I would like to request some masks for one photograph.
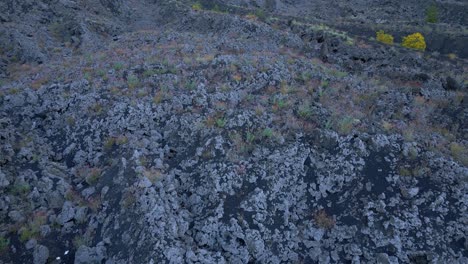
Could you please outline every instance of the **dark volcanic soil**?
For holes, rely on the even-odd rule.
[[[464,1],[323,1],[175,1],[141,0],[118,1],[64,0],[3,0],[0,5],[0,263],[420,263],[468,263],[468,114],[467,5]],[[403,36],[419,31],[426,37],[427,51],[410,50],[399,45]],[[382,44],[373,39],[380,28],[396,37],[393,45]],[[439,14],[437,23],[426,23],[426,9],[434,3]]]

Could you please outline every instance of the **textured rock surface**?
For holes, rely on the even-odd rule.
[[[0,15],[2,26],[1,43],[15,47],[3,54],[0,95],[0,263],[380,263],[467,263],[468,158],[467,145],[467,65],[465,60],[389,46],[324,25],[310,15],[320,12],[338,27],[349,25],[336,18],[353,16],[365,21],[411,18],[421,2],[408,1],[406,7],[393,0],[379,7],[386,12],[380,17],[374,1],[340,1],[335,7],[318,1],[238,1],[202,3],[202,10],[195,10],[188,1],[3,1],[0,6],[9,12]],[[453,20],[442,18],[445,26],[466,28],[466,17],[453,15]],[[452,3],[466,9],[466,4],[453,2],[440,13],[453,14]]]

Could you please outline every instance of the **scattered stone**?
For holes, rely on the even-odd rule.
[[[4,173],[0,170],[0,187],[8,187],[10,183],[7,178],[6,174]]]
[[[8,214],[9,217],[12,221],[17,223],[25,221],[25,218],[21,212],[14,210],[12,212],[11,210]]]
[[[34,264],[46,264],[49,257],[49,249],[46,247],[42,245],[37,245],[34,250],[33,257]]]
[[[461,88],[461,87],[457,81],[452,77],[451,76],[447,76],[444,83],[444,88],[447,90],[460,90]]]
[[[83,245],[79,247],[75,254],[75,258],[74,263],[77,264],[101,263],[104,258],[105,260],[106,254],[106,249],[103,245],[99,244],[95,247],[91,247],[83,246]]]
[[[75,215],[75,209],[71,201],[66,201],[63,206],[61,212],[58,216],[57,218],[57,222],[62,225],[74,219]]]

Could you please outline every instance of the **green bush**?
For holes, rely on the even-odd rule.
[[[438,11],[437,6],[434,4],[427,8],[426,13],[426,22],[431,23],[437,23],[438,21]]]
[[[202,5],[198,2],[192,5],[192,10],[197,11],[201,11],[203,9]]]

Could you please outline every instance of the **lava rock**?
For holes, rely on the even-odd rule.
[[[443,85],[443,86],[446,90],[453,91],[459,90],[461,89],[461,85],[452,77],[451,76],[447,76]]]
[[[49,257],[49,250],[46,246],[40,245],[39,245],[35,247],[33,255],[33,263],[36,264],[45,264],[47,261]]]

